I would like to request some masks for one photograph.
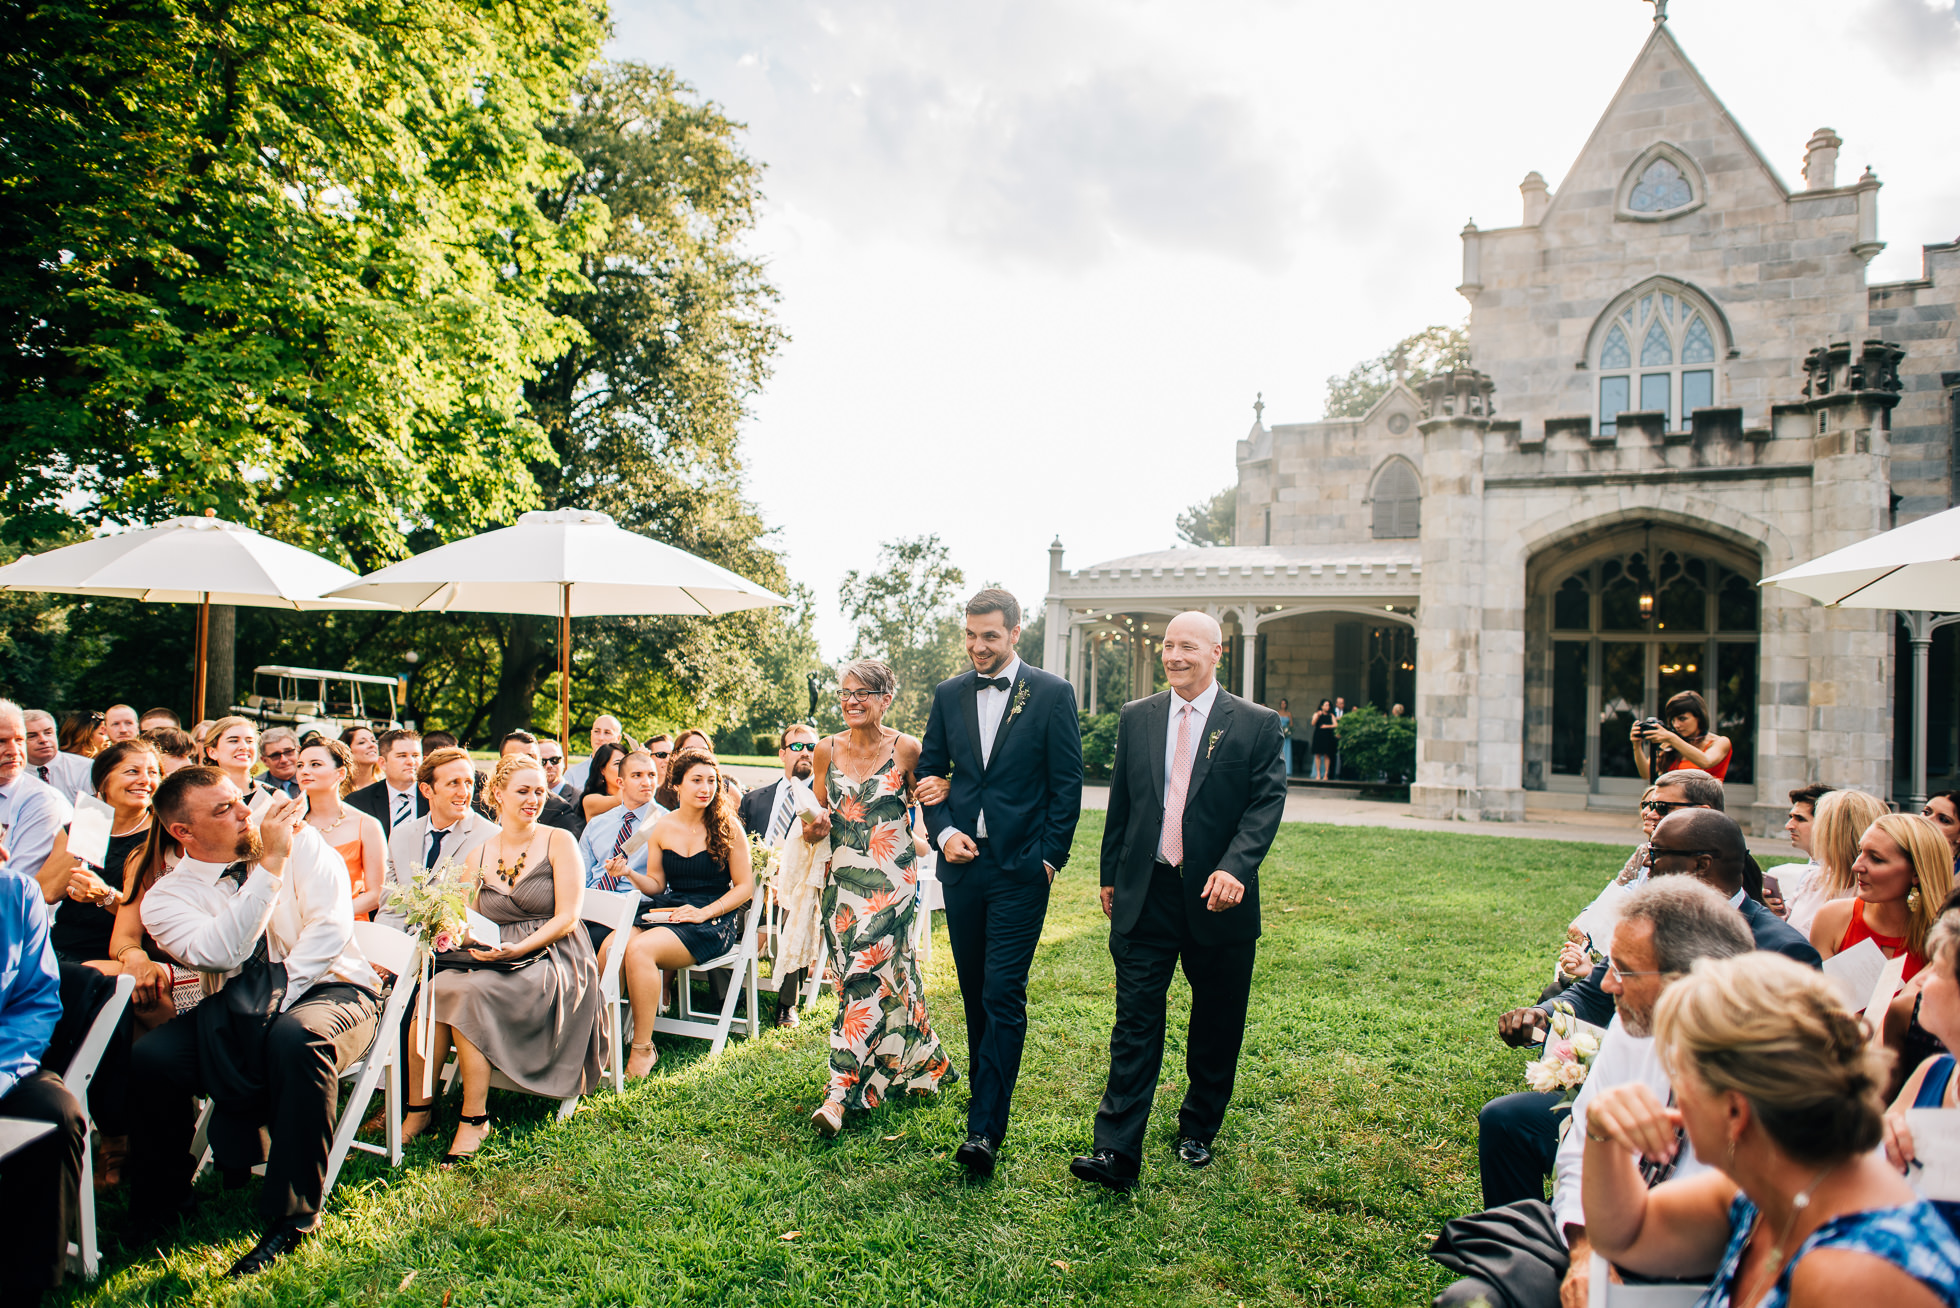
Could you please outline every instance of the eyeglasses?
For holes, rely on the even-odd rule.
[[[1642,810],[1656,812],[1664,816],[1674,811],[1697,806],[1686,802],[1670,802],[1655,800],[1647,800],[1642,802],[1640,806]]]
[[[289,748],[267,751],[262,756],[268,761],[293,757],[297,754],[297,750]]]
[[[551,755],[540,755],[540,762],[546,765],[563,763],[564,759],[563,754],[553,754]]]
[[[671,757],[672,750],[655,750],[651,752],[651,757],[658,759],[665,759]]]
[[[881,697],[882,693],[870,690],[847,690],[840,690],[839,697],[842,702],[866,702]]]
[[[1720,851],[1709,849],[1679,849],[1660,847],[1650,844],[1646,847],[1642,860],[1643,866],[1653,867],[1656,857],[1664,855],[1695,856],[1706,854],[1712,856],[1718,856]]]
[[[1617,962],[1609,956],[1608,961],[1608,974],[1617,976],[1623,979],[1638,977],[1664,975],[1660,970],[1642,971],[1630,971],[1621,968]]]
[[[785,751],[795,753],[814,751],[817,742],[791,742],[783,747]]]

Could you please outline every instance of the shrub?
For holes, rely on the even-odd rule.
[[[1080,714],[1080,722],[1085,776],[1091,779],[1105,780],[1110,777],[1114,759],[1119,723],[1119,713],[1111,712],[1093,715],[1086,713]]]
[[[1414,719],[1410,717],[1392,717],[1372,705],[1364,704],[1348,711],[1335,726],[1343,762],[1348,774],[1362,780],[1385,779],[1395,783],[1412,778],[1415,770],[1416,730]]]

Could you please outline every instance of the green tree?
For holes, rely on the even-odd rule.
[[[1176,526],[1179,537],[1188,544],[1202,547],[1231,545],[1235,543],[1236,503],[1237,486],[1224,487],[1213,496],[1192,505],[1177,517]]]
[[[0,203],[0,495],[12,540],[43,540],[84,521],[142,521],[207,507],[363,567],[400,555],[413,535],[444,537],[508,519],[535,499],[522,465],[544,452],[521,383],[580,335],[547,301],[577,285],[577,255],[605,224],[601,202],[547,215],[533,200],[577,163],[539,130],[598,48],[604,17],[588,0],[399,0],[386,6],[317,6],[289,0],[167,0],[135,7],[85,0],[48,5],[2,0],[15,41],[0,63]]]
[[[1467,323],[1452,326],[1433,325],[1402,339],[1380,355],[1357,364],[1346,374],[1328,378],[1323,419],[1363,417],[1388,391],[1395,378],[1398,365],[1406,370],[1408,384],[1414,387],[1434,373],[1468,365]]]
[[[840,607],[857,626],[853,657],[875,657],[891,665],[899,681],[896,698],[884,721],[916,736],[925,730],[933,687],[959,671],[964,661],[961,616],[965,574],[951,563],[946,548],[935,534],[889,541],[881,547],[876,566],[867,573],[848,571],[840,589]]]

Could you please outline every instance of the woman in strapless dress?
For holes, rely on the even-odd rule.
[[[738,944],[747,906],[755,890],[748,843],[736,819],[734,802],[714,756],[697,748],[678,751],[669,760],[667,781],[656,794],[656,804],[669,811],[649,826],[647,874],[633,872],[622,858],[608,861],[606,871],[626,878],[651,899],[650,907],[672,913],[666,922],[636,930],[621,963],[632,1011],[634,1032],[624,1075],[629,1078],[644,1077],[658,1061],[651,1031],[662,1004],[663,972],[696,965],[727,952]]]

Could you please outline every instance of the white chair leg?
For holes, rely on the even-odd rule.
[[[579,1096],[570,1096],[560,1101],[555,1120],[562,1122],[571,1119],[579,1101]]]
[[[78,1198],[78,1238],[76,1244],[70,1246],[69,1256],[84,1279],[94,1279],[99,1269],[92,1158],[93,1132],[85,1138]]]
[[[209,1126],[214,1108],[213,1100],[202,1100],[193,1140],[190,1147],[191,1154],[198,1160],[192,1179],[193,1186],[211,1162],[211,1153],[208,1142]]]
[[[385,1073],[385,1097],[386,1127],[390,1166],[397,1167],[404,1161],[403,1125],[402,1068],[398,1053],[389,1055]]]

